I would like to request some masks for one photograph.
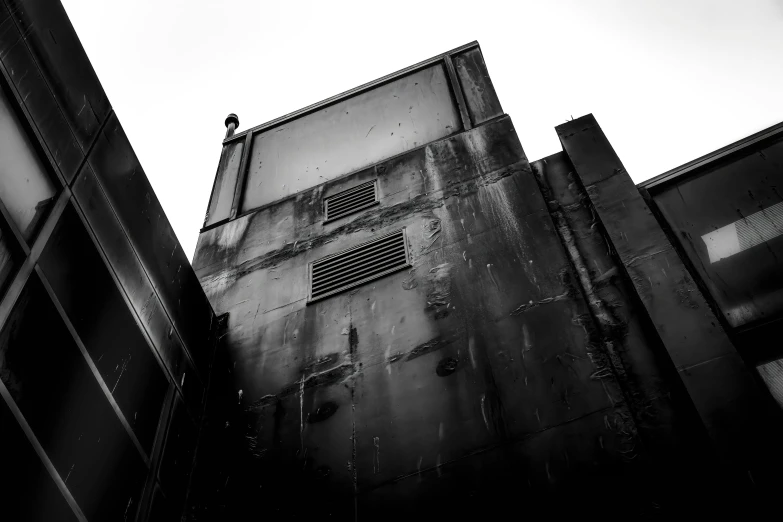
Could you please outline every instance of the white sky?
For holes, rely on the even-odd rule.
[[[226,114],[238,113],[241,131],[477,39],[504,109],[511,116],[528,158],[532,161],[561,150],[553,127],[571,118],[593,112],[636,183],[647,179],[783,120],[783,0],[576,1],[406,1],[382,2],[358,1],[158,0],[61,0],[187,255],[193,254],[218,163]]]

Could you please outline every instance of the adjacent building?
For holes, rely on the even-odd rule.
[[[215,316],[61,5],[55,1],[0,2],[0,290],[0,493],[0,519],[7,521],[59,521],[178,520],[185,499],[219,320]]]

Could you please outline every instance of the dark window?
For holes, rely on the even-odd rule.
[[[33,272],[0,334],[0,377],[55,468],[85,515],[90,520],[121,520],[130,500],[137,506],[146,473],[145,464],[116,415],[41,282]]]
[[[779,137],[745,152],[732,155],[708,165],[699,172],[651,191],[657,206],[723,315],[743,355],[749,363],[756,365],[783,357],[783,352],[777,340],[783,332],[783,198],[783,139]]]
[[[175,397],[174,407],[167,435],[164,453],[161,459],[159,474],[161,482],[168,496],[168,500],[176,505],[181,505],[185,497],[197,441],[197,430],[186,409],[183,401],[178,392]]]
[[[60,304],[86,348],[104,381],[145,450],[150,454],[168,384],[167,379],[104,262],[74,209],[68,205],[41,255],[39,263]]]
[[[5,401],[0,398],[0,459],[6,471],[0,474],[0,485],[3,519],[11,521],[20,520],[32,522],[76,522],[76,517],[40,460],[38,456],[8,407]]]

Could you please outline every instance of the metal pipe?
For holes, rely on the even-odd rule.
[[[227,128],[226,134],[224,139],[231,137],[234,133],[239,124],[238,116],[232,112],[226,117],[225,124]]]

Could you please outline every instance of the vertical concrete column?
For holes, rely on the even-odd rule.
[[[598,219],[605,229],[607,240],[617,255],[649,315],[691,398],[723,462],[737,481],[750,486],[778,481],[773,468],[780,462],[775,436],[778,426],[779,412],[771,409],[767,396],[758,385],[752,372],[744,363],[675,250],[654,216],[593,116],[588,115],[556,127],[559,139],[590,199]]]

